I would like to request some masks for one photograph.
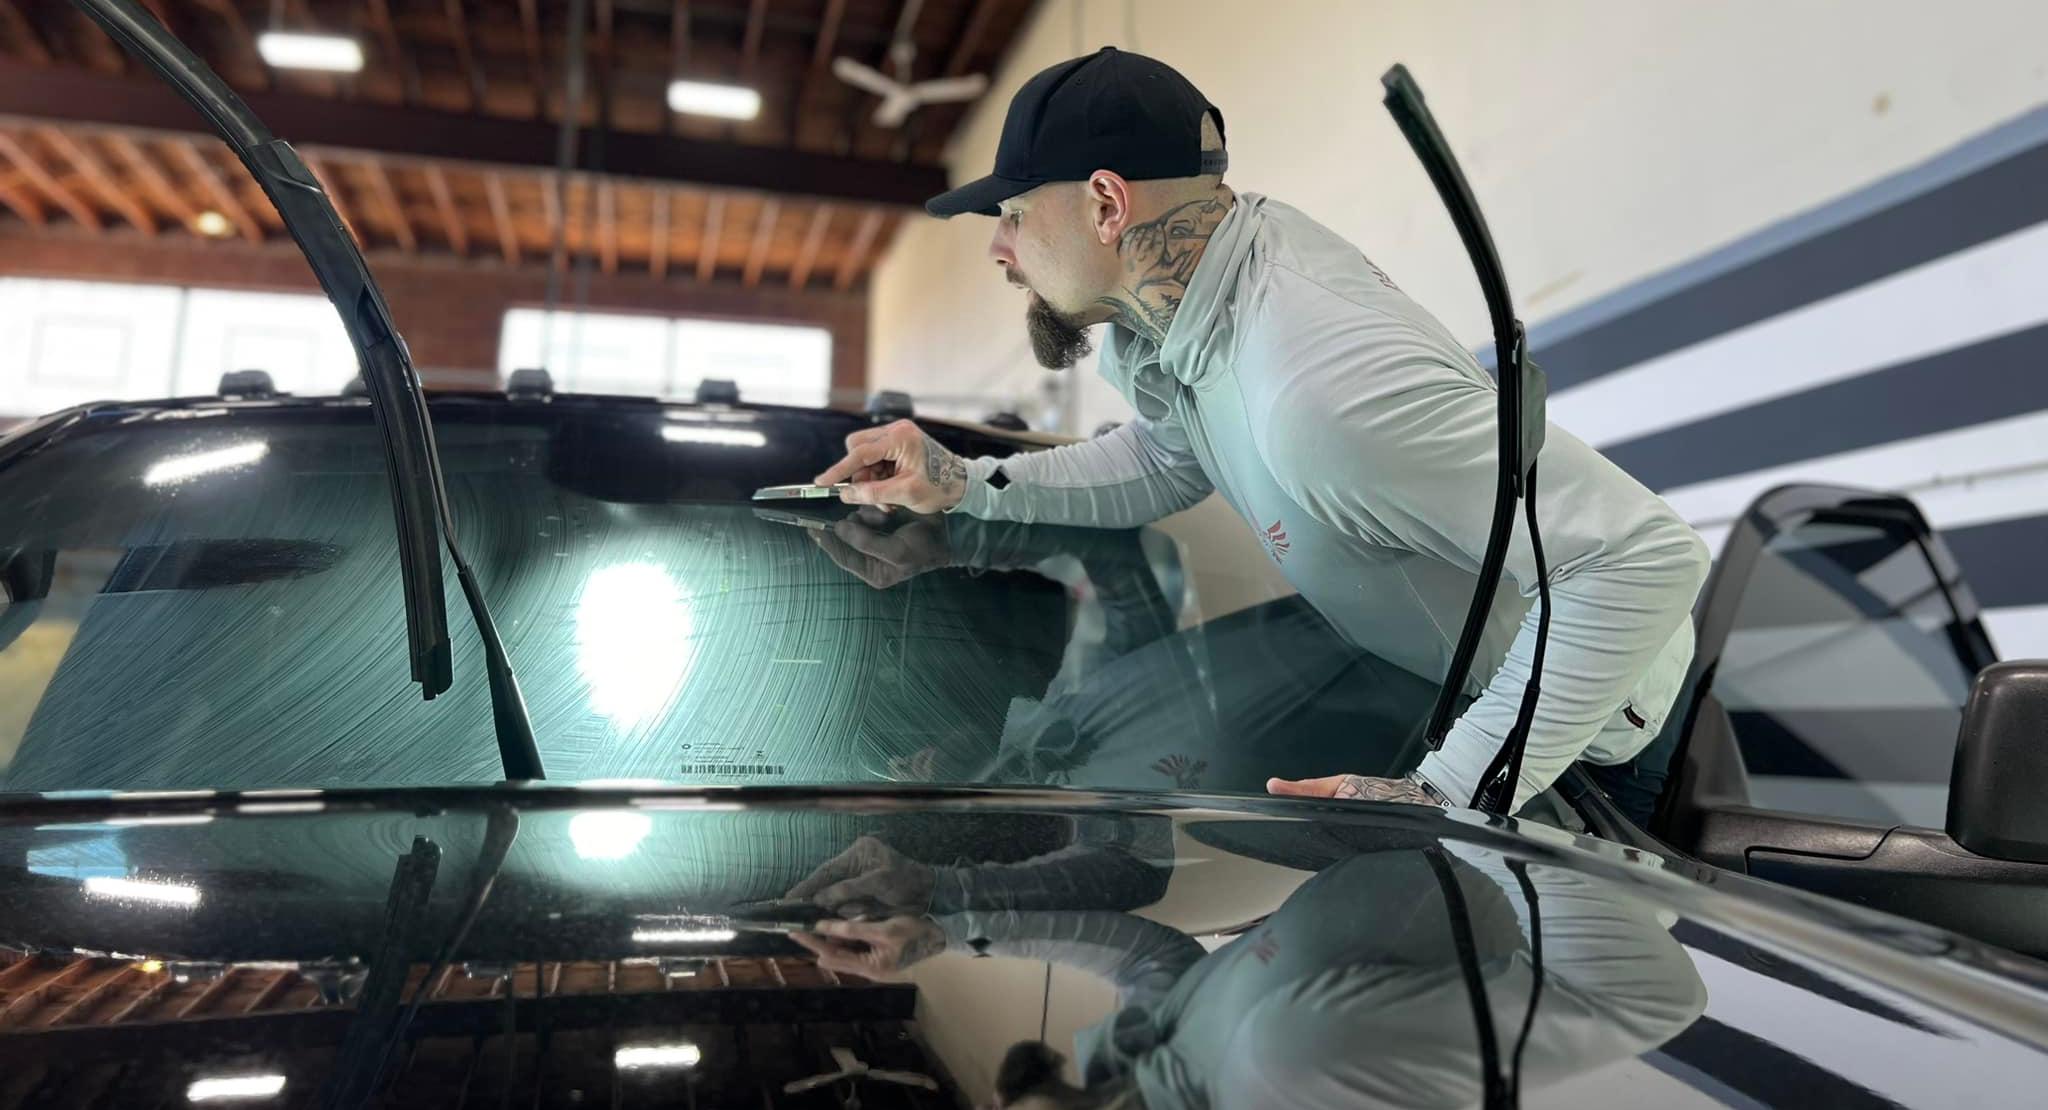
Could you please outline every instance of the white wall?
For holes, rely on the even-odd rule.
[[[1063,58],[1111,43],[1164,58],[1187,74],[1228,117],[1233,185],[1289,201],[1357,242],[1408,290],[1475,346],[1486,339],[1482,304],[1453,230],[1380,101],[1379,75],[1396,60],[1411,67],[1456,149],[1490,221],[1523,313],[1535,322],[1934,154],[2048,99],[2048,4],[2018,0],[1819,0],[1693,4],[1608,0],[1546,0],[1542,3],[1362,0],[1130,0],[1045,0],[982,104],[956,139],[950,160],[956,181],[987,172],[1009,97],[1032,73]],[[874,279],[871,363],[876,386],[968,401],[919,405],[980,415],[981,397],[1033,400],[1045,385],[1022,334],[1022,298],[1002,284],[983,253],[990,222],[916,220],[901,233]],[[1127,411],[1086,369],[1070,431]]]

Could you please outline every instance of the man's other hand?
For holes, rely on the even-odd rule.
[[[840,567],[877,589],[887,589],[931,570],[952,565],[953,557],[943,516],[891,512],[872,506],[864,506],[852,515],[834,523],[829,531],[814,531],[807,534]],[[891,530],[886,530],[892,522],[900,522]]]
[[[1302,780],[1268,779],[1267,790],[1271,795],[1388,802],[1434,806],[1442,805],[1421,784],[1410,778],[1381,778],[1349,774]]]
[[[921,917],[900,916],[877,922],[824,920],[811,932],[794,932],[788,935],[793,941],[813,953],[818,966],[837,973],[851,974],[872,980],[891,978],[945,949],[945,933],[931,920]]]
[[[862,836],[841,854],[820,865],[813,873],[788,891],[785,897],[797,901],[809,901],[841,917],[922,914],[930,907],[936,878],[931,867],[904,855],[874,836]]]
[[[919,513],[937,513],[952,509],[964,497],[967,478],[966,462],[924,433],[912,420],[900,420],[888,425],[857,431],[846,438],[847,456],[814,478],[815,485],[854,484],[840,495],[846,503],[905,507]]]

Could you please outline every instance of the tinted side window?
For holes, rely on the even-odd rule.
[[[1956,733],[1972,673],[1950,638],[1955,615],[1928,557],[1910,533],[1876,524],[1814,521],[1779,534],[1768,543],[1745,590],[1714,686],[1728,713],[1751,780],[1751,798],[1760,807],[1872,823],[1898,823],[1937,828],[1943,824]]]

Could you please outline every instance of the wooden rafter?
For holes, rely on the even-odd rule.
[[[459,65],[468,83],[471,109],[480,110],[485,102],[485,80],[473,51],[463,0],[445,0],[444,7]]]
[[[524,51],[526,56],[533,103],[533,115],[536,120],[545,119],[547,111],[547,93],[549,82],[546,77],[541,44],[540,28],[537,10],[537,0],[519,0],[520,19]]]
[[[520,266],[520,247],[515,224],[512,219],[502,179],[497,173],[485,173],[484,180],[487,196],[501,250],[508,265]]]
[[[388,0],[367,0],[367,22],[376,32],[388,60],[399,80],[401,103],[411,104],[421,98],[419,75],[397,31],[389,9]]]
[[[171,213],[188,228],[197,219],[198,211],[138,142],[126,135],[108,133],[105,137],[106,144],[126,167],[133,178],[158,206]]]
[[[819,83],[825,79],[836,45],[845,10],[845,0],[827,0],[809,67],[800,84],[797,95],[792,99],[789,133],[791,146],[797,145],[799,129],[805,109]]]
[[[236,195],[224,176],[196,144],[178,141],[174,147],[192,174],[196,177],[225,217],[252,243],[263,243],[265,236],[262,228]]]
[[[56,178],[10,134],[0,133],[0,160],[12,164],[25,180],[79,223],[95,231],[102,230],[103,223],[98,213]]]
[[[393,233],[403,251],[409,254],[416,253],[418,248],[417,239],[388,173],[380,162],[372,160],[363,163],[363,168],[380,205],[388,212],[393,222]]]
[[[697,267],[697,277],[700,282],[709,281],[716,272],[719,242],[723,222],[725,199],[718,195],[712,195],[707,204],[703,233],[700,239]]]
[[[767,8],[767,0],[751,0],[742,43],[741,74],[743,79],[750,77],[758,61],[762,39],[764,34]]]
[[[780,212],[780,202],[771,198],[764,202],[744,267],[742,277],[742,285],[748,289],[758,285],[773,238]]]
[[[976,4],[943,72],[945,76],[953,77],[965,74],[985,35],[997,7],[996,0],[976,0]]]
[[[308,155],[303,158],[316,178],[340,220],[360,251],[365,244],[359,223],[352,217],[352,207],[338,183],[336,176],[330,173],[323,160]]]
[[[0,206],[4,206],[14,212],[18,217],[36,227],[47,226],[47,215],[40,203],[21,187],[22,180],[19,175],[12,174],[0,179]]]
[[[670,81],[680,78],[685,72],[691,37],[690,7],[689,0],[673,0],[671,8],[669,72],[667,76]],[[662,115],[662,126],[664,134],[673,134],[676,123],[677,113],[667,109],[665,103]]]
[[[834,284],[835,288],[842,291],[850,288],[861,274],[870,248],[882,224],[883,212],[877,208],[868,208],[863,216],[852,242],[842,259]]]
[[[28,60],[39,65],[50,65],[55,59],[47,44],[33,25],[22,13],[15,0],[4,0],[0,5],[0,24],[6,24],[12,38],[17,41]]]
[[[469,251],[469,238],[462,215],[455,202],[444,172],[439,166],[428,164],[422,168],[431,195],[441,218],[444,231],[452,248],[457,255],[467,258]]]
[[[237,49],[244,53],[250,62],[254,82],[257,88],[267,90],[274,84],[267,64],[262,58],[256,44],[255,38],[243,16],[231,0],[199,0],[200,5],[213,13],[227,26],[231,39],[235,42]]]
[[[650,245],[649,268],[652,275],[657,278],[665,278],[668,270],[670,229],[670,195],[668,190],[657,186],[652,191],[652,208],[650,216]]]
[[[790,278],[790,288],[797,290],[803,289],[811,274],[833,215],[831,206],[821,202],[815,206],[810,224],[807,230],[792,268]]]
[[[547,238],[552,245],[563,232],[563,194],[567,186],[560,175],[552,175],[541,182],[541,189]]]
[[[42,141],[73,167],[73,171],[98,193],[103,201],[139,231],[148,236],[156,236],[159,226],[154,216],[115,180],[107,165],[82,142],[63,132],[46,128],[41,135]]]
[[[617,226],[615,188],[610,179],[600,179],[597,184],[597,213],[600,265],[607,276],[617,273],[618,259]]]

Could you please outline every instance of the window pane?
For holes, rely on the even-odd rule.
[[[536,309],[508,310],[501,334],[500,377],[520,368],[546,367],[559,391],[642,396],[668,396],[667,375],[670,323],[665,318],[637,315],[560,312],[550,313]]]
[[[694,393],[697,383],[705,379],[728,379],[737,383],[742,400],[757,403],[821,407],[827,403],[830,383],[831,337],[824,329],[696,320],[676,321],[674,380],[683,396]]]
[[[159,397],[169,392],[180,290],[166,287],[31,279],[0,279],[0,418],[28,417],[91,401]]]
[[[1715,682],[1715,691],[1727,709],[1750,776],[1752,798],[1758,806],[1863,822],[1942,827],[1955,738],[1972,675],[1947,639],[1953,616],[1930,563],[1909,535],[1869,524],[1813,523],[1780,535],[1767,546],[1746,589]]]
[[[194,289],[189,294],[174,391],[179,396],[214,394],[224,373],[241,370],[266,370],[280,392],[321,395],[338,393],[358,372],[355,355],[333,305],[323,296]]]

